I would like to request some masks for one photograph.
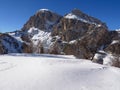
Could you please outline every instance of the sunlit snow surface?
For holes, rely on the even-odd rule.
[[[105,66],[93,63],[91,61],[85,60],[76,59],[72,56],[49,55],[43,55],[15,54],[10,54],[8,55],[1,55],[0,58],[0,90],[120,90],[120,71],[118,68],[110,67]]]

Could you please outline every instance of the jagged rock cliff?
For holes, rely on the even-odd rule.
[[[99,49],[103,46],[104,48],[109,42],[110,44],[110,39],[109,32],[106,25],[99,20],[90,16],[87,15],[78,10],[75,9],[70,13],[64,16],[56,26],[55,25],[52,34],[52,36],[56,36],[57,35],[60,37],[62,42],[58,42],[59,47],[61,43],[62,47],[61,49],[64,54],[71,54],[77,56],[79,58],[84,58],[89,59],[94,56],[94,55],[97,51]],[[65,42],[67,43],[64,43]]]
[[[109,31],[110,41],[110,43],[101,51],[99,51],[96,53],[93,61],[98,62],[100,62],[102,59],[102,63],[104,64],[108,64],[113,66],[120,67],[120,31],[118,30],[116,31]]]
[[[117,54],[120,55],[120,31],[119,30],[117,31],[110,31],[111,41],[112,41],[111,44],[107,45],[109,46],[105,48],[105,51],[113,54]]]
[[[12,53],[10,52],[14,53],[21,52],[21,42],[17,41],[16,39],[11,36],[7,34],[1,34],[0,37],[0,45],[1,49],[0,47],[0,53],[4,54],[5,53]]]

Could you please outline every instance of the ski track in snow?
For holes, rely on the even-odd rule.
[[[53,55],[45,54],[41,55],[37,54],[36,55],[28,54],[10,54],[6,55],[0,55],[0,90],[120,90],[120,70],[117,68],[112,67],[103,65],[96,64],[91,62],[91,61],[79,59],[76,59],[72,56]]]

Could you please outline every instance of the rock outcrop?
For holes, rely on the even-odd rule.
[[[82,58],[89,59],[94,56],[94,55],[97,51],[99,49],[102,47],[104,47],[108,44],[110,43],[110,39],[109,32],[106,25],[99,20],[90,16],[87,15],[78,10],[75,9],[70,13],[63,17],[60,21],[60,23],[59,23],[55,26],[54,27],[52,34],[52,36],[54,36],[58,35],[61,39],[61,41],[63,41],[67,43],[66,45],[63,45],[62,49],[65,54],[71,54],[77,56],[78,58]],[[76,41],[75,42],[71,44],[72,41]]]
[[[96,53],[93,61],[96,62],[98,62],[102,60],[103,62],[103,64],[108,64],[112,66],[120,67],[120,31],[109,31],[109,34],[111,42],[102,50],[102,53],[98,52]]]
[[[0,37],[0,47],[1,47],[0,51],[2,54],[7,53],[14,53],[21,52],[21,45],[19,41],[18,41],[13,37],[7,34],[1,34]]]
[[[110,31],[111,40],[112,42],[108,45],[109,46],[105,48],[105,51],[110,53],[120,55],[120,31]]]

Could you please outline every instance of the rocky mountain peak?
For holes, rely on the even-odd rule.
[[[86,23],[95,25],[99,27],[101,26],[107,28],[106,24],[101,21],[98,19],[88,15],[82,12],[81,10],[77,9],[73,9],[71,12],[66,15],[65,14],[65,18],[70,19],[75,19],[83,22]]]
[[[41,12],[50,11],[52,10],[46,9],[39,9],[38,12]]]
[[[49,13],[47,12],[52,13],[56,14],[56,13],[48,9],[39,9],[36,13],[36,14],[41,13]]]
[[[56,14],[56,13],[48,9],[40,9],[34,14],[36,15],[40,14],[38,15],[43,14]]]
[[[75,8],[70,12],[76,15],[81,14],[79,13],[84,13],[82,11],[76,8]]]
[[[33,27],[37,28],[44,31],[51,31],[52,28],[55,23],[56,25],[56,21],[57,23],[61,17],[61,16],[47,9],[39,9],[41,10],[37,11],[38,12],[34,15],[30,17],[30,18],[23,27],[22,29],[23,31],[28,30]]]

